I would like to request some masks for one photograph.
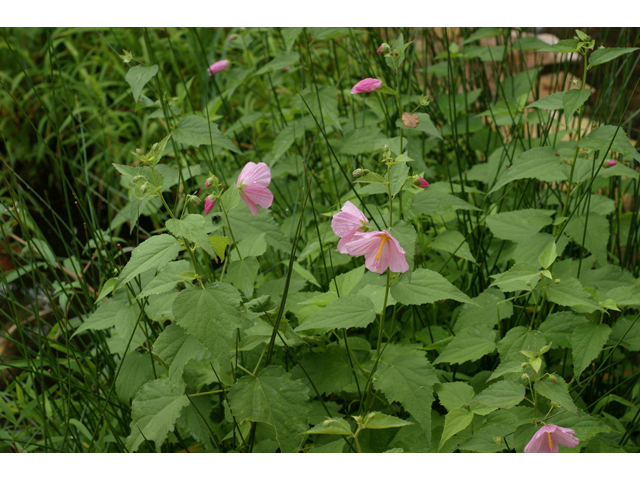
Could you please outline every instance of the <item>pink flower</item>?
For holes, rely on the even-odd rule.
[[[404,272],[408,270],[409,266],[406,260],[404,251],[397,240],[390,235],[386,230],[363,233],[359,234],[349,243],[348,252],[351,256],[361,255],[365,255],[365,265],[371,272],[383,274],[387,268],[394,272]]]
[[[212,196],[214,195],[210,195],[206,197],[204,209],[205,213],[205,215],[209,213],[215,204],[217,200]]]
[[[350,93],[353,94],[367,93],[372,92],[381,88],[382,88],[382,81],[378,79],[370,78],[365,78],[357,83],[351,90]]]
[[[579,439],[574,437],[575,431],[571,429],[561,427],[550,424],[539,429],[534,435],[524,449],[524,453],[557,453],[560,445],[571,448],[577,447]]]
[[[258,212],[258,205],[265,209],[269,208],[272,204],[273,199],[273,195],[267,188],[271,180],[271,173],[269,167],[263,162],[256,164],[252,162],[248,162],[243,169],[238,178],[237,186],[239,190],[240,195],[255,216]]]
[[[333,216],[331,225],[334,232],[338,237],[342,237],[337,246],[339,252],[345,254],[350,254],[349,245],[352,240],[357,236],[368,230],[368,221],[364,214],[352,202],[346,201],[340,212]]]
[[[429,187],[430,186],[428,182],[423,178],[417,175],[413,177],[413,184],[418,187],[424,189]]]
[[[224,59],[214,63],[208,68],[209,74],[210,76],[222,71],[226,69],[230,66],[230,64],[229,60]]]
[[[606,162],[606,166],[608,167],[612,167],[616,165],[617,163],[617,161],[615,160],[610,160]]]

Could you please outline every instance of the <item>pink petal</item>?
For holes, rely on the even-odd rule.
[[[367,78],[360,81],[351,89],[350,93],[353,94],[368,93],[382,88],[382,81],[378,79],[371,78]]]
[[[562,445],[566,447],[572,448],[576,447],[579,443],[579,439],[573,436],[576,432],[574,430],[557,426],[555,431],[552,435],[558,444]]]
[[[617,163],[617,161],[615,160],[610,160],[606,162],[606,166],[608,167],[612,167],[616,165]]]
[[[224,59],[214,63],[208,68],[209,74],[209,75],[213,75],[228,68],[230,64],[229,60]]]
[[[367,219],[361,211],[354,205],[348,201],[343,206],[341,212],[335,215],[332,219],[332,229],[337,236],[342,237],[361,227],[363,221],[368,223]]]
[[[208,214],[216,203],[216,199],[212,200],[211,201],[210,196],[207,196],[205,202],[204,210],[205,214]]]
[[[406,272],[409,268],[404,251],[397,240],[389,235],[387,254],[389,267],[391,271],[399,273]]]
[[[524,450],[525,453],[557,453],[559,450],[559,446],[554,436],[557,426],[551,424],[542,427],[536,432],[530,441],[526,446]],[[549,433],[551,436],[551,447],[549,447]]]
[[[271,175],[270,168],[263,162],[256,164],[253,162],[248,162],[244,167],[238,178],[238,184],[250,185],[255,184],[266,188],[269,186],[271,179]]]
[[[379,235],[382,233],[378,231],[372,232],[364,232],[354,238],[349,244],[349,254],[353,256],[365,255],[370,251],[376,252],[379,247],[380,243]]]
[[[345,254],[351,254],[351,244],[355,238],[359,235],[364,233],[358,230],[353,230],[343,236],[338,243],[337,248],[340,253]]]
[[[419,187],[424,189],[429,187],[429,183],[423,178],[422,177],[418,177],[419,179]]]
[[[251,212],[255,215],[257,215],[258,211],[258,209],[257,205],[250,200],[247,196],[242,193],[240,193],[241,198],[244,200]]]
[[[243,195],[248,198],[251,202],[260,206],[265,209],[269,208],[272,204],[274,198],[272,192],[265,187],[255,184],[251,184],[244,187],[243,191]]]

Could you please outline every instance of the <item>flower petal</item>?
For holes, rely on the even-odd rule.
[[[263,162],[256,164],[253,162],[248,162],[244,167],[238,178],[238,186],[241,183],[245,185],[251,185],[255,184],[266,188],[269,186],[271,179],[271,175],[270,168]]]
[[[552,435],[558,444],[571,448],[575,448],[579,443],[579,439],[573,436],[576,432],[574,430],[557,426],[555,431]]]
[[[244,200],[251,212],[256,216],[258,212],[258,208],[256,204],[250,200],[247,196],[242,193],[240,193],[241,198]]]
[[[265,187],[256,184],[252,184],[244,187],[243,193],[245,197],[249,198],[252,202],[266,209],[271,207],[274,198],[272,192]]]
[[[363,221],[368,223],[367,219],[361,211],[354,205],[351,202],[347,201],[343,206],[341,211],[333,216],[331,225],[334,232],[337,236],[342,237],[361,227]]]

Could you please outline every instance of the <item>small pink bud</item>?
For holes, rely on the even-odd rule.
[[[606,166],[608,167],[612,167],[616,165],[617,163],[617,161],[615,160],[610,160],[606,162]]]
[[[286,72],[290,70],[290,67],[288,66],[284,67],[281,70],[281,71]]]
[[[416,186],[424,189],[429,187],[430,186],[428,182],[423,178],[417,175],[413,177],[412,183]]]
[[[232,41],[236,39],[237,38],[236,35],[230,35],[228,38],[229,41]]]
[[[214,63],[208,68],[209,74],[210,76],[215,74],[226,69],[230,66],[230,64],[229,60],[224,59]]]
[[[367,93],[372,92],[379,89],[383,86],[381,80],[372,78],[365,78],[357,83],[351,90],[350,93],[353,94]]]
[[[205,213],[205,215],[209,213],[215,205],[216,201],[215,197],[212,196],[214,195],[210,195],[206,197],[204,209]]]
[[[387,53],[390,51],[390,47],[387,43],[383,43],[378,47],[377,52],[378,53]]]

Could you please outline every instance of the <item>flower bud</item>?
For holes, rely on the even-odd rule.
[[[364,170],[362,168],[358,168],[352,172],[353,177],[356,178],[360,177],[364,174]]]
[[[204,210],[207,215],[212,209],[215,204],[216,200],[216,199],[213,194],[206,197]]]
[[[502,444],[503,440],[502,437],[501,437],[497,436],[499,437],[494,437],[493,439],[494,443],[496,443],[498,445]]]
[[[191,203],[194,206],[196,206],[200,204],[201,202],[200,198],[195,195],[187,195],[187,201]]]
[[[558,408],[560,405],[557,403],[553,401],[551,402],[550,403],[553,408]]]
[[[529,366],[530,364],[528,362],[524,362],[521,364],[521,368],[525,368]]]
[[[430,95],[421,95],[420,100],[420,106],[426,107],[427,106],[430,104]]]
[[[414,186],[425,189],[429,187],[429,183],[423,178],[415,174],[412,178],[412,182]]]
[[[606,167],[612,167],[616,165],[617,163],[617,161],[615,160],[608,160],[606,163]]]
[[[529,375],[527,373],[523,373],[521,376],[521,380],[525,381],[530,379]]]
[[[554,282],[555,284],[559,284],[560,283],[560,279],[555,279]]]
[[[377,52],[377,53],[381,53],[385,54],[389,52],[390,51],[390,47],[387,43],[383,43],[378,47]]]
[[[141,184],[139,191],[141,195],[144,195],[147,189],[147,183],[146,183],[142,185]]]
[[[549,379],[554,383],[557,383],[557,377],[556,379],[555,375],[549,375]]]
[[[141,175],[137,175],[133,177],[132,181],[135,185],[136,184],[143,180],[145,178]]]
[[[219,181],[217,177],[214,175],[210,173],[210,175],[206,181],[205,183],[205,187],[208,188],[212,186],[217,186],[219,185]]]

